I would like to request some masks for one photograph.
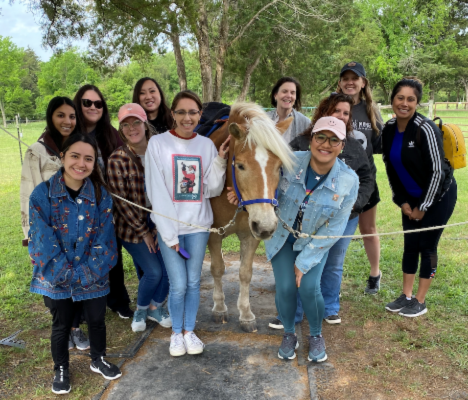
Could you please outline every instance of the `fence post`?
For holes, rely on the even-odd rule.
[[[19,148],[20,156],[21,165],[23,165],[22,156],[21,140],[20,133],[19,123],[19,119],[18,115],[15,116],[16,122],[17,132]]]
[[[433,117],[433,113],[434,115],[433,110],[434,100],[429,100],[429,103],[428,118],[430,118],[432,121]]]

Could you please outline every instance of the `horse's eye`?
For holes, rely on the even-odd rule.
[[[237,168],[241,170],[245,170],[244,166],[241,164],[237,164]]]

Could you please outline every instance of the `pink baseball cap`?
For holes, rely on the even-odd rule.
[[[344,122],[340,120],[335,117],[321,117],[316,123],[313,128],[312,132],[314,133],[327,130],[333,132],[340,140],[344,140],[346,137],[346,126]]]
[[[118,120],[120,124],[124,119],[125,119],[129,117],[133,117],[137,118],[143,122],[147,122],[147,117],[146,113],[142,107],[138,104],[134,103],[130,103],[123,105],[120,109],[118,113]]]

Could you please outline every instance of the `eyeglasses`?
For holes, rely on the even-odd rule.
[[[182,110],[177,110],[172,112],[178,116],[184,117],[188,114],[190,116],[195,116],[201,113],[200,112],[199,110],[192,110],[188,111]]]
[[[140,120],[135,120],[132,124],[126,123],[120,124],[122,131],[129,131],[131,128],[132,127],[135,129],[137,129],[144,123]]]
[[[330,146],[335,147],[339,146],[343,141],[339,139],[339,138],[335,136],[329,137],[327,135],[318,133],[319,134],[314,134],[315,141],[319,144],[324,144],[328,139]]]
[[[88,99],[81,99],[82,105],[86,108],[90,108],[94,103],[95,108],[98,109],[102,109],[104,105],[102,100],[92,101]]]

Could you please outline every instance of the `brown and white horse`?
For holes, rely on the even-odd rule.
[[[218,228],[227,225],[235,213],[236,207],[227,201],[227,187],[233,187],[232,170],[232,161],[235,154],[235,174],[237,185],[243,200],[264,199],[274,199],[280,176],[280,166],[291,170],[295,156],[281,136],[291,123],[292,117],[276,126],[259,105],[251,103],[237,103],[232,106],[228,121],[210,136],[217,148],[231,135],[228,166],[225,187],[221,196],[210,199],[214,215],[214,227]],[[239,274],[240,288],[238,301],[239,317],[242,329],[247,332],[255,332],[257,328],[255,317],[251,310],[249,298],[249,289],[252,276],[252,266],[254,254],[261,240],[270,239],[276,229],[278,221],[272,204],[261,203],[246,205],[247,212],[239,212],[234,224],[222,235],[211,233],[208,244],[211,255],[211,272],[214,279],[214,289],[213,294],[214,306],[212,311],[214,322],[226,322],[228,314],[222,284],[222,277],[225,271],[221,248],[223,238],[235,233],[240,241],[240,258],[241,262]]]

